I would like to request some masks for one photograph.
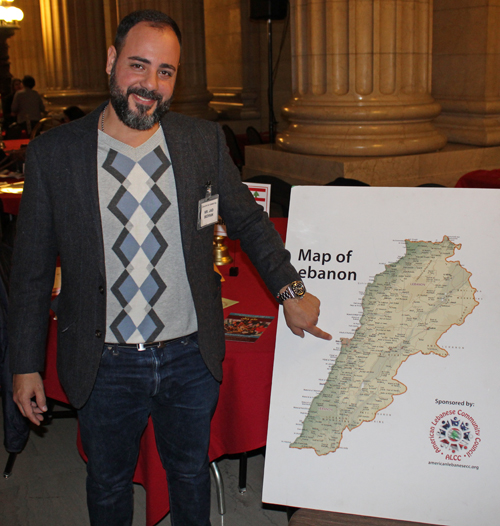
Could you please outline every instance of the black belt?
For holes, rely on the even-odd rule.
[[[162,341],[153,342],[145,343],[132,344],[122,343],[105,343],[106,346],[111,347],[116,347],[134,349],[138,351],[143,351],[149,348],[162,348],[169,344],[175,343],[188,338],[197,333],[192,333],[192,334],[185,336],[178,337],[173,339]]]

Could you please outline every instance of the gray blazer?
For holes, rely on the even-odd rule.
[[[103,105],[86,117],[55,128],[30,143],[27,154],[25,186],[18,221],[10,288],[9,337],[12,373],[27,373],[44,370],[48,317],[57,255],[61,262],[62,285],[57,307],[58,323],[58,344],[57,365],[59,377],[71,403],[78,408],[85,403],[92,389],[98,371],[106,328],[106,283],[103,241],[97,188],[97,156],[98,122]],[[223,133],[217,124],[170,112],[161,120],[172,161],[177,189],[183,248],[187,274],[196,309],[200,350],[207,366],[217,380],[222,380],[222,364],[225,348],[219,274],[213,271],[213,228],[197,229],[198,201],[206,195],[206,182],[211,182],[214,194],[219,194],[219,211],[226,223],[229,236],[238,239],[274,296],[287,283],[299,279],[280,238],[267,216],[255,202],[229,157]]]

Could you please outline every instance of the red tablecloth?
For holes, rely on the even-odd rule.
[[[0,198],[2,202],[3,206],[3,211],[8,214],[18,215],[22,194],[12,194],[0,193]],[[22,146],[27,146],[30,141],[29,139],[17,139],[13,140],[4,140],[5,150],[8,154],[9,151],[21,149]],[[0,182],[4,182],[13,183],[18,181],[18,179],[12,178],[1,178]]]
[[[30,139],[26,138],[24,139],[20,139],[6,140],[4,141],[5,147],[5,151],[9,152],[8,151],[20,149],[23,146],[27,146],[30,141]]]
[[[19,214],[19,210],[22,194],[12,194],[0,193],[0,198],[2,202],[3,208],[3,212],[8,214],[17,215]]]
[[[266,442],[267,430],[278,308],[276,303],[244,253],[239,248],[239,243],[226,240],[239,271],[237,278],[229,276],[230,265],[218,267],[225,279],[222,286],[223,297],[240,302],[224,310],[225,317],[231,312],[258,315],[274,316],[275,318],[259,339],[254,343],[226,342],[226,359],[223,364],[224,379],[221,385],[219,402],[211,425],[210,459],[213,460],[223,455],[240,453],[263,447]],[[150,421],[142,437],[141,449],[135,474],[134,481],[143,485],[146,491],[147,526],[153,526],[169,512],[168,493],[165,473],[157,452],[152,422]],[[66,403],[67,399],[59,383],[55,369],[56,339],[56,322],[52,320],[49,335],[46,369],[44,379],[47,396]],[[277,218],[272,220],[284,239],[286,232],[287,219]]]

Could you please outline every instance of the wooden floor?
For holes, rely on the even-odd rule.
[[[40,433],[31,432],[30,438],[24,451],[16,460],[12,476],[8,479],[0,478],[0,526],[83,526],[89,524],[86,507],[85,486],[85,464],[79,455],[76,446],[76,419],[56,419]],[[289,523],[284,508],[262,507],[261,498],[264,458],[262,454],[256,454],[248,459],[247,493],[240,495],[237,488],[238,472],[238,459],[222,459],[219,464],[225,486],[226,514],[219,516],[215,491],[212,491],[212,506],[211,521],[213,526],[285,526]],[[135,509],[133,526],[145,526],[145,492],[141,486],[135,484]],[[8,456],[4,448],[0,446],[0,468],[3,472]],[[169,515],[158,524],[164,526],[170,525]],[[0,411],[0,424],[3,428],[2,416]]]
[[[300,509],[292,517],[288,526],[434,526],[427,524],[412,522],[361,516],[337,513],[326,512],[317,510]]]

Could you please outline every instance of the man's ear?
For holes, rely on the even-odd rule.
[[[111,73],[111,71],[114,63],[117,57],[117,52],[115,47],[111,45],[108,49],[107,56],[106,72],[109,76]]]

